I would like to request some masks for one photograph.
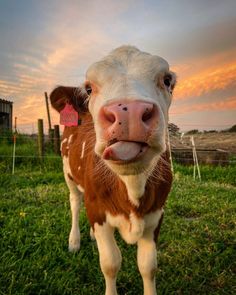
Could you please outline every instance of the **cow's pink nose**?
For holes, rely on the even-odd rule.
[[[104,132],[107,136],[104,137],[107,139],[115,138],[118,140],[141,141],[146,141],[151,131],[157,123],[158,117],[157,107],[153,104],[148,102],[134,101],[129,102],[117,102],[109,105],[102,108],[100,115],[100,118],[102,126],[105,129]]]

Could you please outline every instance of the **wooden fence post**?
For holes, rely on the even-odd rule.
[[[194,169],[193,176],[195,180],[196,176],[196,167],[197,169],[199,180],[201,180],[201,175],[199,166],[198,162],[197,151],[196,153],[196,148],[194,140],[194,138],[195,137],[191,136],[192,149],[193,153]]]
[[[47,92],[43,93],[45,94],[45,98],[47,111],[48,119],[49,130],[53,129],[51,127],[51,119],[49,110],[48,97]]]
[[[17,117],[15,117],[15,124],[14,128],[13,141],[13,161],[12,172],[13,176],[15,172],[15,156],[16,146],[16,142],[17,136],[16,138],[17,134]]]
[[[53,151],[54,147],[54,129],[49,129],[49,136],[50,150]]]
[[[174,175],[174,169],[172,156],[171,147],[170,140],[169,129],[167,126],[167,139],[168,143],[169,157],[171,165],[171,170]]]
[[[39,156],[41,159],[44,155],[44,138],[43,123],[43,119],[38,119],[38,148]]]
[[[60,149],[60,134],[59,125],[54,125],[54,152],[59,155],[61,154]]]

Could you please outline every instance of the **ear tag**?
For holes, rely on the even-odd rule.
[[[66,104],[64,108],[60,113],[60,124],[66,126],[78,126],[78,122],[79,118],[78,113],[73,107],[73,106],[67,103]]]

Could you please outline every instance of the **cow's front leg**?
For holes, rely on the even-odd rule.
[[[121,265],[121,260],[122,260],[120,251],[116,243],[114,236],[114,229],[108,223],[104,223],[101,225],[95,223],[94,230],[94,234],[97,242],[99,253],[100,263],[101,269],[104,275],[106,286],[106,290],[105,295],[117,295],[116,284],[116,277]]]
[[[138,246],[137,259],[139,270],[143,279],[144,295],[156,295],[155,277],[157,266],[157,259],[156,255],[157,253],[156,248],[156,244],[154,241],[154,230],[149,229],[145,231],[143,236],[138,242]]]
[[[75,192],[74,190],[74,192],[70,192],[70,203],[71,211],[72,225],[69,237],[69,251],[71,252],[75,252],[79,250],[80,248],[80,238],[79,219],[79,211],[80,207],[81,199],[82,198],[79,191]]]
[[[67,183],[70,193],[70,203],[71,213],[72,225],[69,237],[69,251],[71,252],[75,252],[79,250],[80,246],[80,239],[79,218],[79,214],[80,204],[82,199],[82,195],[75,183],[69,178],[67,173],[65,173],[65,179]]]

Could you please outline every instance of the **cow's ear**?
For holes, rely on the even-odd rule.
[[[58,86],[52,91],[50,95],[51,106],[59,112],[64,109],[64,108],[67,103],[73,105],[74,109],[78,112],[83,112],[87,111],[87,103],[88,95],[86,91],[86,90],[81,87],[72,87]]]

